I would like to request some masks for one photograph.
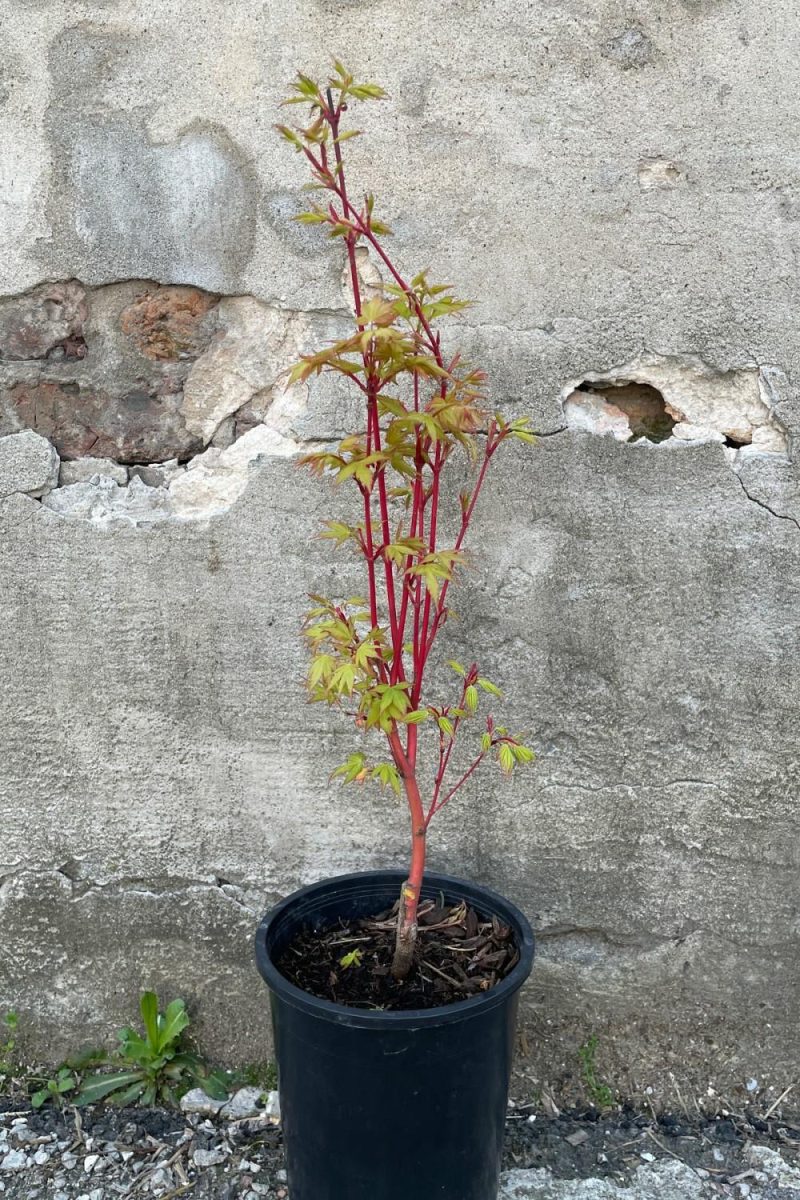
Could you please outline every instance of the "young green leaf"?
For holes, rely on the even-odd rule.
[[[171,1045],[190,1024],[190,1019],[185,1009],[184,1000],[177,999],[168,1004],[162,1025],[160,1022],[160,1043],[158,1048],[162,1051]]]
[[[426,708],[409,712],[404,715],[402,719],[406,724],[419,724],[427,720],[430,714]]]
[[[151,990],[143,993],[140,999],[140,1010],[148,1041],[151,1048],[156,1051],[160,1048],[159,1039],[158,1006],[157,995]]]
[[[345,783],[347,783],[362,779],[365,771],[365,758],[363,754],[355,753],[349,757],[345,763],[334,769],[332,773],[331,778],[341,777]]]
[[[326,214],[316,211],[309,211],[294,215],[293,219],[299,223],[307,225],[321,224],[328,223],[329,218]]]
[[[513,769],[515,762],[514,754],[510,745],[504,742],[500,745],[498,753],[498,759],[501,767],[504,773],[510,773]]]

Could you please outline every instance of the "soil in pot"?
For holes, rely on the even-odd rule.
[[[509,974],[520,959],[511,928],[494,917],[485,917],[464,901],[449,906],[441,900],[421,903],[418,916],[419,931],[415,961],[407,980],[395,981],[390,971],[394,950],[397,906],[368,918],[342,919],[324,929],[304,927],[285,948],[275,964],[287,981],[316,997],[351,1007],[396,1011],[433,1008],[454,1003],[488,991]]]

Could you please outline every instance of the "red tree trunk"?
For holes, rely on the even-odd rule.
[[[401,980],[406,978],[412,966],[417,934],[417,912],[425,867],[426,851],[426,827],[424,810],[414,769],[403,751],[398,735],[394,734],[390,741],[404,785],[410,814],[412,831],[412,852],[409,874],[401,889],[399,904],[396,945],[391,971],[394,979]]]

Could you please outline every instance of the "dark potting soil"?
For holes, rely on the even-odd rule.
[[[415,957],[409,976],[399,983],[390,975],[394,951],[397,906],[370,918],[343,920],[322,930],[304,928],[275,961],[278,969],[291,983],[316,997],[352,1007],[387,1010],[428,1009],[464,1000],[491,989],[511,971],[520,959],[511,929],[494,917],[485,917],[464,902],[451,907],[429,901],[421,903],[418,914],[418,936]]]

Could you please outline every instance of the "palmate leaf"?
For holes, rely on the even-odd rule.
[[[332,675],[329,684],[329,688],[340,695],[351,696],[355,687],[356,673],[356,669],[354,664],[350,662],[346,662],[337,668]]]
[[[383,88],[378,85],[372,84],[362,84],[358,85],[350,84],[344,90],[350,95],[359,100],[377,100],[385,98],[388,94]]]
[[[395,416],[401,417],[406,415],[408,411],[400,399],[385,393],[380,393],[377,397],[377,402],[380,415],[384,416],[389,413]]]
[[[321,532],[319,536],[324,539],[332,540],[336,542],[337,548],[342,545],[348,540],[352,538],[357,540],[359,532],[357,527],[350,526],[342,522],[332,520],[326,521],[326,529]]]
[[[454,566],[464,561],[464,555],[460,552],[453,550],[441,550],[424,556],[420,561],[407,569],[405,574],[422,578],[428,592],[434,600],[438,600],[440,589],[440,581],[451,580]]]
[[[367,326],[390,327],[396,319],[396,302],[375,298],[369,300],[362,305],[361,312],[356,318],[356,323],[361,329]]]
[[[309,225],[328,223],[329,217],[324,213],[315,210],[297,214],[292,218],[299,223]]]
[[[363,754],[355,753],[350,756],[345,763],[334,769],[331,774],[331,778],[342,778],[343,782],[348,783],[363,778],[365,770],[365,758]]]
[[[408,413],[403,417],[396,418],[388,428],[393,431],[413,431],[420,427],[427,437],[434,443],[440,440],[444,431],[439,421],[429,413],[423,412],[417,413]]]
[[[378,451],[360,456],[355,456],[347,463],[338,469],[337,473],[336,482],[340,484],[353,476],[363,487],[369,488],[374,480],[375,468],[386,462],[386,455]]]
[[[292,85],[292,90],[298,93],[300,97],[311,102],[317,102],[320,98],[320,93],[317,84],[309,77],[298,71],[295,82]]]
[[[502,698],[502,694],[499,688],[487,679],[482,677],[477,677],[477,685],[485,692],[498,698]]]
[[[314,656],[309,667],[307,678],[308,687],[314,689],[317,685],[328,683],[335,667],[335,661],[332,655],[322,653]]]
[[[410,698],[408,694],[409,684],[404,681],[392,685],[372,682],[362,693],[359,712],[366,729],[376,728],[387,733],[391,731],[397,721],[402,721],[411,708]]]
[[[399,565],[408,557],[413,557],[422,553],[427,547],[427,543],[421,539],[409,537],[384,546],[383,553],[386,558]]]
[[[303,144],[299,135],[287,125],[276,125],[275,128],[286,141],[298,152],[302,152],[303,148]],[[298,102],[295,100],[288,100],[283,103],[293,103]]]
[[[381,763],[372,769],[371,776],[384,787],[390,787],[398,796],[401,792],[401,783],[399,774],[395,766],[389,763]]]
[[[505,742],[500,745],[498,752],[498,759],[502,770],[506,773],[510,773],[513,769],[515,762],[515,758],[511,746]]]

